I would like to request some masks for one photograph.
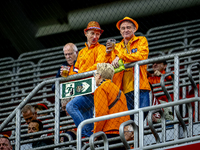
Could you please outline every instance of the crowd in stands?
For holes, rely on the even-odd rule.
[[[64,56],[66,60],[62,65],[58,71],[56,78],[69,76],[94,70],[96,70],[94,76],[97,88],[94,93],[61,100],[61,116],[71,116],[77,128],[82,121],[90,118],[97,117],[134,109],[134,67],[118,70],[116,73],[116,69],[120,67],[120,60],[125,64],[148,59],[149,50],[147,39],[143,36],[135,36],[135,32],[138,30],[139,26],[137,22],[131,18],[126,17],[117,22],[116,26],[123,38],[121,42],[117,43],[113,46],[112,42],[107,42],[105,46],[99,43],[98,41],[101,35],[104,31],[100,26],[98,22],[94,21],[89,22],[84,32],[87,39],[85,47],[78,52],[76,45],[72,43],[67,43],[63,48]],[[147,72],[147,65],[140,66],[139,76],[140,80],[139,85],[139,108],[166,103],[168,102],[167,96],[154,96],[153,104],[150,104],[150,100],[149,93],[153,84],[160,83],[161,75],[165,74],[165,70],[167,66],[167,61],[163,61],[152,64],[153,72]],[[102,131],[110,138],[119,136],[119,126],[124,122],[131,119],[134,120],[134,115],[126,116],[88,124],[83,127],[82,132],[82,138],[89,137],[94,133]],[[42,121],[36,118],[47,114],[43,114],[37,115],[38,111],[49,109],[45,104],[39,103],[35,106],[27,105],[22,109],[22,115],[28,126],[28,134],[44,130]],[[21,149],[33,148],[46,145],[53,142],[41,141],[21,145]],[[165,120],[173,120],[173,112],[171,108],[164,108]],[[0,138],[0,147],[5,146],[12,149],[8,138]],[[73,140],[76,140],[76,128],[60,132],[62,133],[67,133],[72,136]],[[159,113],[153,115],[152,119],[155,124],[161,122]],[[134,135],[133,128],[128,128],[127,130],[130,134],[127,140],[134,140]],[[194,97],[194,90],[192,89],[187,97]],[[172,81],[172,76],[167,76],[164,81]],[[61,137],[60,142],[67,141],[67,139]],[[55,86],[53,83],[52,87],[52,91],[55,92]],[[145,111],[144,118],[149,114]],[[38,136],[32,136],[29,138],[38,138]],[[173,94],[170,94],[172,100],[173,102]],[[193,105],[193,111],[195,111],[194,104]]]
[[[86,47],[80,50],[76,61],[74,56],[70,58],[67,51],[71,51],[71,55],[77,55],[75,46],[71,43],[66,44],[63,50],[66,60],[68,75],[72,75],[77,73],[81,73],[94,70],[97,70],[95,74],[95,79],[97,88],[94,93],[82,96],[78,96],[74,98],[66,104],[66,110],[73,119],[76,127],[84,120],[94,117],[102,116],[115,113],[134,109],[134,68],[123,69],[117,72],[113,70],[120,67],[119,61],[122,60],[124,64],[147,59],[149,52],[148,43],[146,38],[142,36],[136,38],[135,33],[138,29],[138,25],[136,21],[126,16],[125,18],[117,22],[117,26],[123,38],[121,42],[114,45],[110,42],[106,42],[106,46],[97,43],[103,31],[97,21],[93,21],[89,22],[87,27],[84,31],[87,41],[85,44]],[[82,132],[82,137],[90,137],[94,133],[100,131],[104,131],[108,138],[114,137],[119,135],[119,127],[121,123],[134,118],[134,115],[103,121],[97,122],[93,124],[88,124],[83,127]],[[147,77],[147,65],[142,65],[140,68],[140,89],[139,108],[145,107],[150,105],[149,95],[150,87],[149,81]],[[56,78],[61,76],[66,77],[63,73],[63,66],[58,71]],[[131,128],[130,133],[130,139],[133,139],[133,131]],[[74,62],[70,66],[68,62],[70,59]],[[54,84],[51,89],[55,91]],[[148,112],[146,112],[144,118],[147,116]],[[68,45],[74,46],[72,48]],[[112,104],[113,106],[109,108]]]

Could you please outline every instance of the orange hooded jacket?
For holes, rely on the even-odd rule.
[[[116,98],[119,92],[119,88],[110,80],[109,79],[105,81],[95,90],[94,95],[95,116],[96,117],[112,114],[125,111],[128,111],[127,105],[126,98],[123,92],[121,92],[121,94],[120,98],[114,106],[110,109],[108,107]],[[119,134],[119,126],[124,122],[130,120],[130,116],[125,116],[117,118],[116,118],[103,121],[97,122],[94,123],[94,133],[101,131],[105,132],[107,134]]]
[[[124,39],[119,43],[117,43],[115,48],[114,53],[120,58],[118,59],[122,59],[124,63],[129,63],[143,60],[148,59],[149,50],[148,45],[147,39],[143,36],[139,36],[139,37],[134,36],[128,43],[125,47],[124,40]],[[128,68],[124,71],[123,80],[123,91],[125,94],[134,90],[134,68]],[[150,87],[147,77],[147,65],[142,65],[141,67],[140,65],[140,70],[139,74],[140,80],[140,87],[138,87],[142,90],[151,90]]]

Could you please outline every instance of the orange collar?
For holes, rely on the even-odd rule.
[[[134,42],[138,40],[139,38],[134,35],[129,41],[127,45],[129,45]],[[126,48],[126,45],[124,43],[124,38],[121,42],[122,47],[125,48]]]
[[[99,46],[99,42],[95,43],[97,44],[92,44],[89,48],[87,43],[85,43],[85,46],[89,49],[96,47],[98,44]]]

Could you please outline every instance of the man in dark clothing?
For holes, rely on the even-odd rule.
[[[66,60],[66,62],[62,64],[61,68],[59,69],[57,73],[56,78],[63,77],[67,77],[68,75],[72,75],[77,73],[76,68],[75,70],[74,65],[76,61],[78,53],[78,49],[77,49],[76,45],[75,45],[72,43],[67,43],[63,48],[64,55]],[[52,91],[55,92],[55,84],[53,84],[52,87]]]
[[[41,121],[37,120],[33,120],[29,123],[28,128],[28,133],[27,131],[28,135],[30,133],[34,133],[40,131],[44,130],[43,129],[43,125]],[[32,143],[29,143],[21,145],[21,150],[27,150],[33,148],[44,146],[48,145],[47,144],[47,142],[45,141],[36,141]],[[35,138],[39,138],[40,136],[41,135],[37,135],[29,137],[31,139]]]

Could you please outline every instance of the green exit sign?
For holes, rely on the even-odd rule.
[[[61,83],[60,86],[60,99],[68,98],[72,97],[76,97],[77,96],[89,94],[94,92],[96,88],[96,85],[94,77],[89,77],[91,78],[88,78],[80,80],[72,81],[64,83]]]

